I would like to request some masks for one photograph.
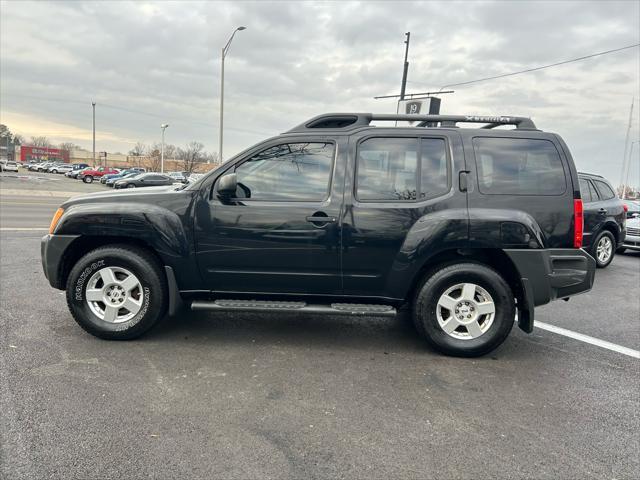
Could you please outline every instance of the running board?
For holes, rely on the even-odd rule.
[[[213,301],[206,301],[196,300],[191,303],[191,310],[259,312],[293,312],[323,314],[364,316],[368,315],[377,316],[385,316],[392,317],[396,315],[396,309],[390,305],[371,304],[333,303],[328,305],[324,304],[308,304],[303,301],[273,301],[251,300],[235,300],[221,299]]]

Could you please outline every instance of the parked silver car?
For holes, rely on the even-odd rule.
[[[627,249],[638,251],[640,251],[640,214],[637,213],[636,212],[632,218],[627,219],[626,224],[626,235],[622,245],[618,250],[619,253],[621,253]]]

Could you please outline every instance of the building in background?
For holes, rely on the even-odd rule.
[[[55,148],[41,147],[22,145],[20,149],[20,162],[43,162],[48,161],[65,162],[69,162],[69,153],[68,151]]]

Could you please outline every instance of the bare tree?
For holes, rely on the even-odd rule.
[[[204,152],[202,161],[205,163],[216,164],[220,163],[219,162],[219,157],[217,152]]]
[[[204,151],[203,153],[204,146],[201,142],[193,141],[188,143],[185,149],[179,148],[178,151],[178,159],[180,160],[181,170],[189,175],[195,170],[198,164],[204,162]]]
[[[22,145],[24,142],[24,138],[23,136],[19,134],[15,134],[13,138],[13,141],[14,145]]]
[[[59,149],[70,153],[74,150],[79,148],[79,146],[71,142],[64,142],[59,144]]]
[[[164,156],[165,160],[170,159],[175,159],[177,154],[177,149],[175,145],[171,144],[165,144],[164,147]]]
[[[134,147],[134,148],[129,151],[129,155],[139,157],[139,156],[143,156],[147,150],[147,149],[146,145],[140,142],[138,142]]]
[[[148,156],[147,167],[150,171],[157,172],[161,171],[161,157],[160,146],[155,144],[148,150]]]
[[[51,147],[52,144],[46,136],[32,136],[31,138],[31,142],[33,146],[45,148]]]

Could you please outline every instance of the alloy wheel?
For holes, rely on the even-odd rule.
[[[491,296],[484,288],[472,283],[461,283],[448,288],[439,298],[436,310],[438,322],[443,331],[453,338],[464,340],[475,339],[487,332],[493,323],[496,311],[496,306]]]

